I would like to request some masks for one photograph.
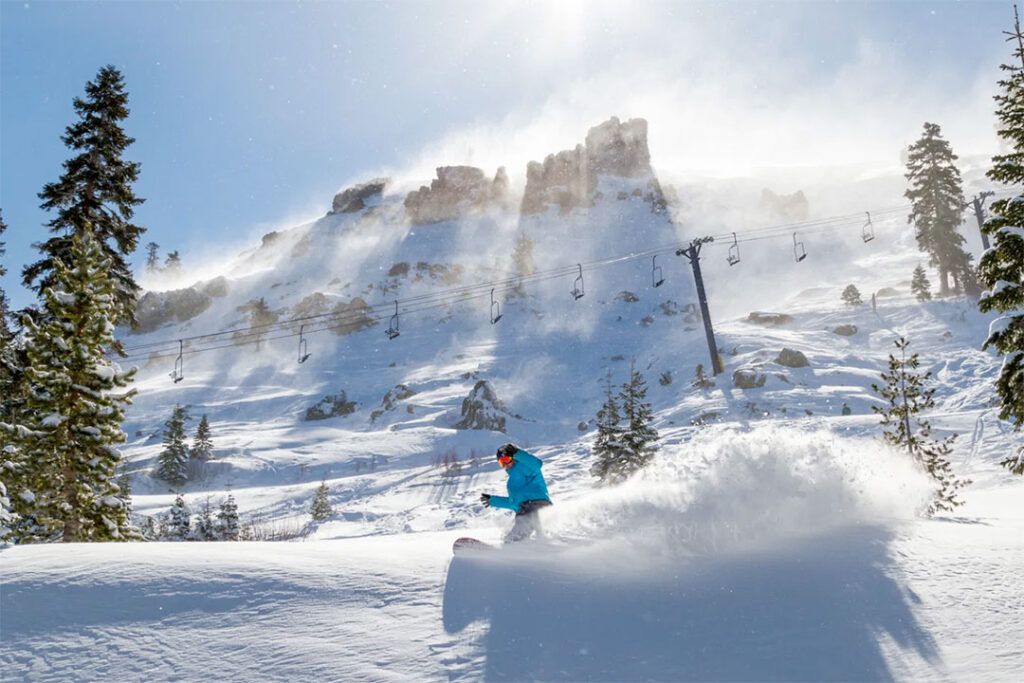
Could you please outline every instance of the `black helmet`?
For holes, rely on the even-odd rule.
[[[507,456],[511,457],[515,455],[520,449],[512,443],[507,443],[497,449],[496,458],[499,458],[503,456]]]

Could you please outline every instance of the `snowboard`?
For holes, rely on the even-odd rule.
[[[470,537],[460,537],[453,543],[453,554],[458,555],[467,552],[474,552],[479,551],[488,552],[497,550],[499,547]]]

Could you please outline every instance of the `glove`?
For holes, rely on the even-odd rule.
[[[484,507],[490,507],[490,502],[491,494],[484,493],[480,495],[480,500]]]

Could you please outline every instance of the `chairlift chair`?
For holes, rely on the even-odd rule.
[[[495,288],[491,288],[490,318],[490,322],[492,325],[497,323],[502,317],[500,305],[494,298],[494,294]]]
[[[875,235],[874,232],[874,228],[870,214],[870,212],[866,212],[867,220],[862,229],[862,238],[865,243],[869,242],[874,239]]]
[[[582,265],[578,263],[579,273],[574,283],[571,293],[574,299],[578,300],[585,295]]]
[[[175,358],[174,369],[170,375],[174,383],[176,384],[183,380],[183,340],[179,340],[179,353],[176,359]]]
[[[656,264],[657,255],[654,255],[652,259],[652,283],[654,288],[660,287],[664,282],[663,272],[661,267]]]
[[[735,232],[733,232],[733,244],[729,248],[727,259],[729,265],[734,266],[740,262],[740,258],[738,240]]]
[[[802,242],[797,242],[797,233],[793,232],[794,253],[795,259],[798,263],[804,260],[807,256],[806,251]]]
[[[399,328],[398,302],[396,299],[395,304],[395,313],[390,317],[388,328],[384,331],[389,340],[393,340],[400,335]]]
[[[299,364],[304,363],[311,355],[308,351],[308,346],[307,341],[304,337],[303,333],[304,329],[304,325],[300,325],[300,330],[298,346],[298,355],[297,359]]]

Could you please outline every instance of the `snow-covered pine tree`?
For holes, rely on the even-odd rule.
[[[900,357],[890,354],[888,371],[881,374],[886,385],[873,384],[871,388],[889,403],[887,407],[872,406],[872,410],[882,416],[883,437],[886,442],[907,449],[908,453],[937,483],[937,488],[925,512],[929,516],[940,510],[951,510],[963,503],[956,498],[959,489],[969,484],[970,480],[958,480],[952,472],[948,457],[957,434],[943,439],[931,439],[931,427],[929,422],[917,416],[922,412],[934,406],[934,389],[926,389],[925,384],[931,377],[930,373],[919,374],[918,370],[920,363],[917,353],[907,357],[906,352],[909,342],[901,336],[894,344],[900,352]],[[912,419],[918,424],[916,430],[911,423]]]
[[[911,284],[911,291],[919,302],[927,301],[932,299],[929,282],[924,268],[920,264],[914,269]]]
[[[316,492],[310,508],[310,513],[314,522],[321,522],[330,518],[334,513],[329,501],[329,489],[324,479]]]
[[[13,528],[17,519],[16,515],[13,511],[11,502],[8,496],[7,489],[3,481],[4,480],[0,480],[0,548],[4,547],[13,537],[14,533]]]
[[[621,455],[615,468],[616,476],[623,480],[645,466],[650,462],[657,450],[658,433],[652,425],[653,417],[651,404],[645,401],[647,390],[646,382],[641,373],[636,369],[634,360],[630,368],[630,379],[622,385],[618,397],[621,407],[621,414],[625,424],[621,437],[622,445]]]
[[[239,540],[240,530],[238,510],[237,505],[232,495],[230,493],[219,507],[216,526],[218,538],[223,541],[235,541]]]
[[[171,416],[165,423],[163,437],[164,448],[158,457],[156,469],[154,475],[174,487],[182,486],[188,479],[189,469],[189,451],[185,441],[186,437],[185,424],[187,417],[187,408],[176,404]]]
[[[181,494],[178,494],[169,512],[169,522],[167,532],[167,540],[178,541],[192,540],[191,517],[191,512],[184,500]]]
[[[4,290],[0,287],[0,421],[12,424],[18,423],[18,415],[25,405],[27,394],[27,387],[24,372],[26,361],[23,343],[16,335],[9,322],[9,304]],[[0,237],[5,232],[7,227],[0,212]],[[0,453],[5,446],[4,433],[0,430]],[[5,255],[5,243],[0,240],[0,259]],[[0,277],[6,274],[6,266],[0,261]]]
[[[211,435],[211,431],[206,414],[203,414],[197,427],[195,434],[194,441],[190,453],[192,458],[196,460],[203,461],[209,460],[212,454],[213,446]]]
[[[245,335],[246,343],[255,339],[255,349],[259,351],[265,330],[261,329],[278,321],[278,315],[271,310],[264,297],[258,299],[250,302],[247,306],[249,313],[249,323],[252,328],[257,328]]]
[[[597,434],[592,452],[595,461],[591,468],[591,474],[599,479],[601,484],[615,484],[625,479],[632,470],[628,470],[627,460],[623,438],[622,418],[617,400],[613,392],[610,371],[605,381],[605,400],[596,415]]]
[[[115,480],[118,490],[118,496],[124,503],[129,520],[131,519],[132,511],[132,503],[131,498],[132,492],[131,487],[130,476],[126,469],[122,466]]]
[[[146,269],[147,273],[152,273],[156,272],[160,269],[159,264],[159,245],[154,242],[149,242],[146,247]]]
[[[854,284],[849,284],[843,291],[841,297],[843,301],[847,306],[856,307],[863,305],[863,301],[861,297],[861,294],[858,289]]]
[[[1016,430],[1024,429],[1024,193],[1018,192],[1015,197],[995,201],[992,206],[992,214],[982,230],[992,238],[992,247],[983,254],[979,267],[980,278],[987,289],[978,303],[982,312],[997,311],[1004,314],[992,322],[984,348],[992,347],[1005,357],[996,386],[1000,401],[1000,418],[1012,421]],[[1024,51],[1021,47],[1019,20],[1015,20],[1014,36],[1018,37],[1014,63],[1001,66],[1006,76],[998,82],[1002,91],[994,97],[997,103],[996,115],[1000,124],[998,134],[1009,147],[1009,153],[993,156],[993,166],[986,175],[992,180],[1016,188],[1024,182]],[[1024,475],[1024,445],[1000,463],[1015,474]]]
[[[953,276],[953,293],[960,293],[971,268],[971,256],[963,250],[964,239],[958,232],[965,203],[960,173],[954,162],[959,158],[953,153],[950,144],[942,136],[938,124],[925,123],[922,137],[908,148],[907,171],[905,176],[910,184],[905,196],[911,201],[912,209],[908,221],[916,226],[917,241],[921,250],[929,255],[931,265],[938,268],[940,295],[946,296],[950,291],[948,279]]]
[[[128,99],[121,73],[111,65],[101,68],[95,79],[85,85],[85,99],[75,98],[73,104],[79,120],[66,128],[62,139],[66,146],[79,154],[64,163],[64,172],[58,181],[46,184],[39,195],[44,209],[58,212],[48,225],[53,236],[38,246],[44,258],[25,267],[22,272],[24,285],[41,293],[56,283],[57,259],[67,266],[72,266],[73,237],[87,230],[91,232],[108,264],[109,276],[113,282],[114,323],[132,321],[139,288],[132,275],[127,259],[133,253],[144,230],[131,222],[136,207],[145,201],[135,196],[132,186],[139,174],[140,164],[124,160],[121,155],[134,141],[120,126],[129,113]]]
[[[204,500],[197,515],[193,536],[196,541],[212,541],[217,540],[217,531],[213,516],[213,511],[209,495]]]
[[[14,500],[17,512],[30,522],[21,541],[58,538],[68,541],[128,540],[133,534],[125,503],[118,495],[114,472],[122,457],[114,446],[123,442],[124,409],[136,391],[118,392],[129,384],[137,370],[124,371],[106,356],[122,349],[113,336],[114,321],[124,310],[117,300],[117,285],[100,243],[86,227],[70,236],[70,252],[52,260],[51,285],[43,290],[43,308],[39,315],[24,317],[27,365],[25,371],[30,391],[18,424],[0,423],[17,466],[23,474],[23,489]]]

